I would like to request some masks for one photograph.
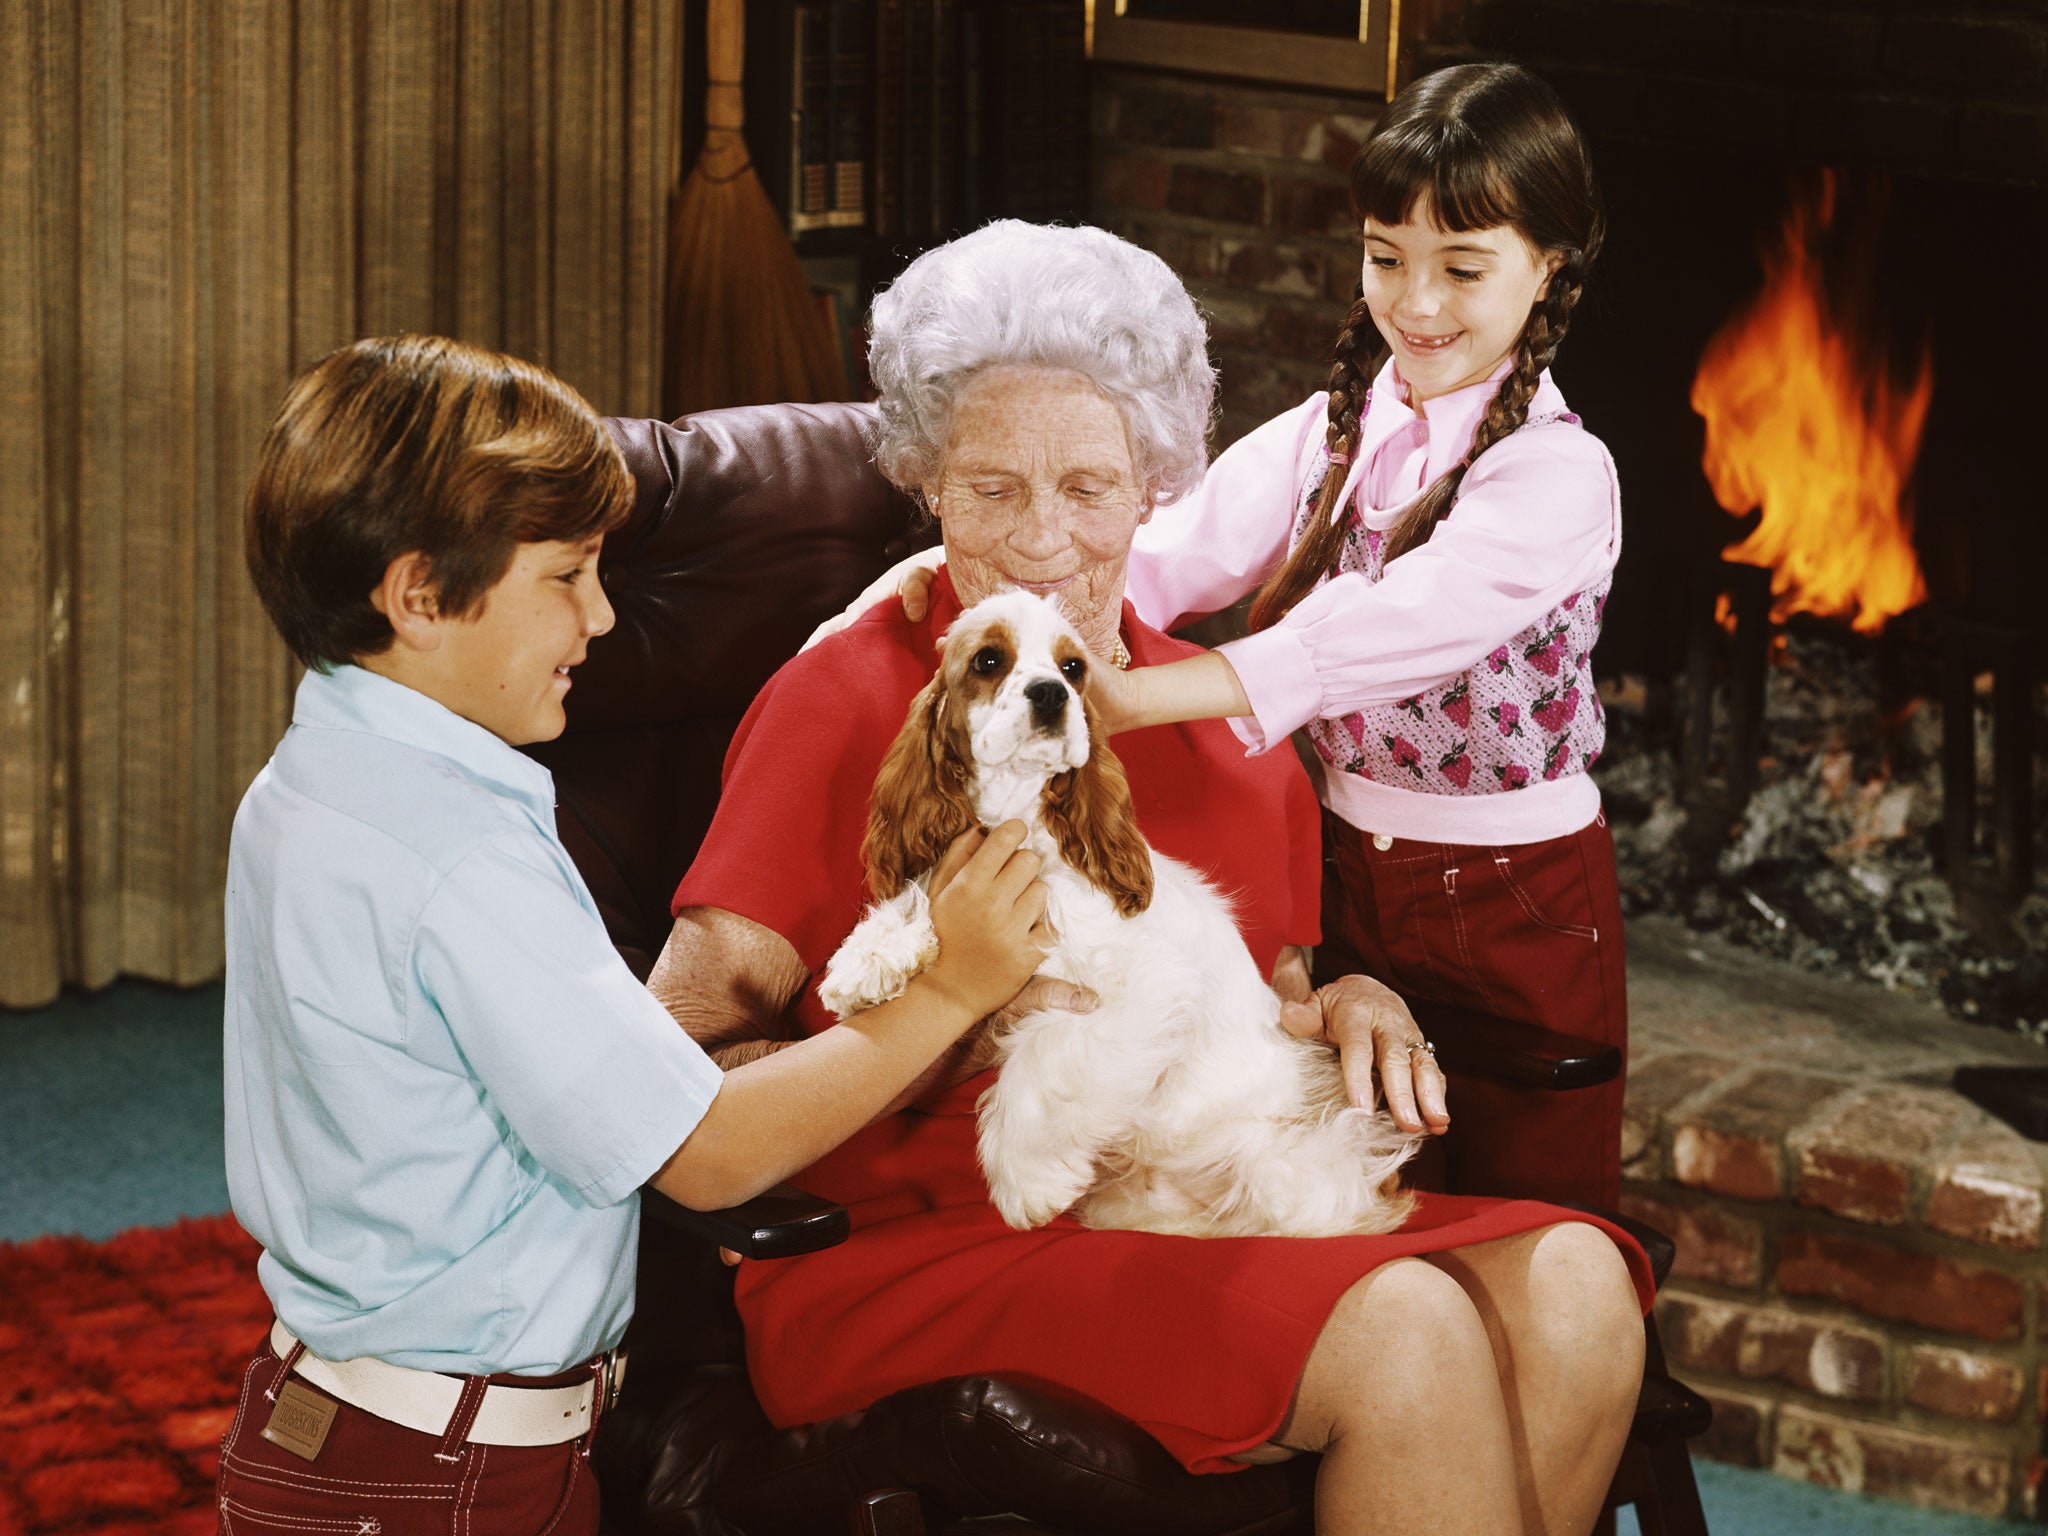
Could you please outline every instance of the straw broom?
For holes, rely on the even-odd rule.
[[[709,408],[783,401],[841,400],[848,394],[838,344],[760,181],[742,137],[743,0],[708,0],[706,134],[698,160],[673,205],[670,218],[664,406],[672,417]]]

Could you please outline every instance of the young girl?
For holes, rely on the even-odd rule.
[[[1094,697],[1112,730],[1221,715],[1256,753],[1305,725],[1319,755],[1328,851],[1341,897],[1324,930],[1396,990],[1621,1045],[1626,1033],[1622,932],[1612,846],[1588,770],[1604,740],[1590,663],[1620,542],[1618,493],[1611,458],[1569,411],[1548,372],[1603,236],[1603,215],[1582,139],[1552,89],[1512,64],[1453,67],[1418,79],[1396,97],[1349,172],[1365,245],[1361,295],[1340,330],[1328,391],[1256,430],[1219,457],[1198,489],[1138,532],[1126,590],[1144,621],[1167,629],[1257,591],[1248,637],[1169,666],[1097,674]],[[1458,1188],[1612,1204],[1618,1193],[1622,1085],[1538,1095],[1458,1079],[1446,1152]]]

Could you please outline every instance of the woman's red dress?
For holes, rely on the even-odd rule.
[[[1192,1471],[1232,1471],[1231,1454],[1268,1441],[1286,1412],[1311,1346],[1340,1295],[1387,1260],[1456,1248],[1577,1217],[1540,1203],[1428,1194],[1397,1234],[1320,1239],[1203,1239],[1087,1229],[1067,1216],[1027,1233],[1008,1228],[990,1203],[976,1157],[974,1107],[987,1073],[867,1128],[792,1182],[849,1206],[855,1231],[844,1245],[805,1257],[743,1264],[736,1283],[754,1389],[776,1425],[800,1424],[858,1408],[899,1389],[955,1375],[993,1373],[1049,1380],[1086,1394],[1146,1428]],[[755,701],[731,745],[720,808],[674,905],[724,908],[786,937],[815,979],[864,905],[859,851],[873,778],[915,695],[936,670],[936,641],[961,608],[942,572],[927,621],[908,623],[892,601],[778,671]],[[1220,720],[1132,731],[1115,738],[1142,828],[1156,849],[1194,865],[1236,898],[1245,939],[1263,972],[1286,943],[1316,943],[1321,860],[1318,803],[1291,752],[1252,758]],[[1136,666],[1171,661],[1196,649],[1144,627],[1126,605],[1122,630]],[[798,1026],[812,1034],[833,1024],[810,987],[793,1011]],[[1641,1249],[1614,1229],[1646,1307],[1652,1286]]]

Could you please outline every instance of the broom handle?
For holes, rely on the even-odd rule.
[[[709,0],[707,11],[707,70],[706,125],[710,130],[739,130],[744,122],[742,86],[744,59],[744,0]]]
[[[707,89],[705,105],[706,132],[695,171],[717,182],[727,182],[751,171],[751,161],[740,129],[743,122],[744,0],[708,0],[706,34]]]

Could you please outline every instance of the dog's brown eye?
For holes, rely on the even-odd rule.
[[[995,647],[985,647],[977,652],[970,661],[971,670],[978,675],[985,677],[993,675],[1003,664],[1003,654]]]
[[[1070,657],[1060,663],[1060,672],[1069,682],[1078,683],[1086,675],[1086,663],[1078,657]]]

